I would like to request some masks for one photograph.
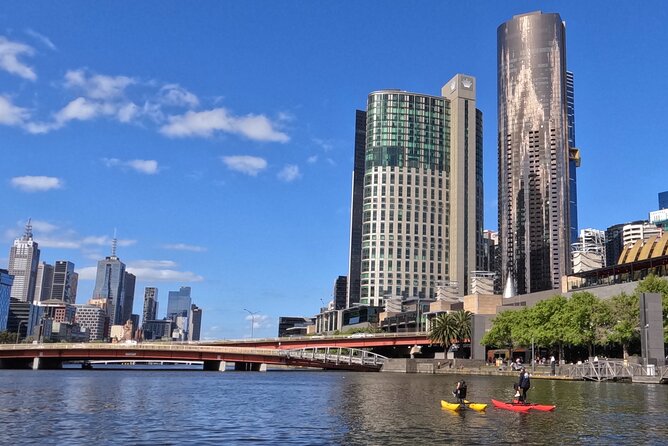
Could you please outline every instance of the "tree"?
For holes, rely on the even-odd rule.
[[[530,324],[531,337],[538,346],[549,347],[559,346],[559,357],[563,358],[563,333],[564,320],[563,313],[567,303],[567,299],[560,295],[556,295],[549,299],[538,302],[535,306],[529,309],[528,314],[530,320]]]
[[[609,323],[610,316],[606,308],[596,296],[589,292],[576,292],[567,301],[562,315],[563,333],[564,341],[573,345],[580,346],[587,346],[589,351],[589,356],[593,356],[593,349],[594,345],[604,343],[604,337],[601,327]]]
[[[610,312],[611,318],[611,325],[607,335],[608,341],[615,343],[621,344],[623,351],[623,355],[624,359],[628,358],[628,348],[630,343],[639,337],[639,299],[637,294],[633,295],[622,294],[613,297],[606,302]]]
[[[466,339],[471,340],[471,325],[472,317],[473,313],[467,310],[461,310],[456,312],[452,313],[452,317],[455,325],[457,334],[456,339],[460,341],[464,341]]]
[[[0,332],[0,344],[4,344],[15,343],[17,338],[17,334],[7,331],[4,331]]]
[[[483,337],[481,341],[481,345],[487,345],[498,348],[511,348],[519,345],[518,340],[519,335],[517,326],[524,325],[520,322],[525,319],[526,309],[519,310],[507,310],[500,313],[493,319],[491,328]]]
[[[452,341],[457,338],[457,325],[452,313],[443,313],[434,318],[431,323],[431,329],[429,335],[432,342],[442,345],[447,353],[453,342]]]

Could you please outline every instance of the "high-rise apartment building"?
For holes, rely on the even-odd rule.
[[[368,98],[367,111],[363,197],[360,301],[361,305],[382,306],[386,298],[401,296],[405,298],[435,298],[440,283],[458,281],[461,296],[468,291],[470,272],[476,270],[482,261],[482,113],[475,108],[476,83],[474,77],[458,74],[442,87],[441,97],[396,90],[383,90],[371,93]]]
[[[191,307],[192,302],[191,295],[191,287],[180,287],[179,291],[169,291],[168,295],[167,318],[175,322],[177,317],[182,316],[187,317]]]
[[[654,236],[659,237],[663,234],[663,230],[652,223],[646,222],[642,222],[638,223],[628,224],[622,228],[623,245],[625,246],[630,245],[639,240],[647,240]]]
[[[36,281],[40,255],[40,251],[38,247],[38,243],[33,240],[32,227],[30,219],[25,227],[25,233],[21,238],[15,239],[13,245],[10,249],[8,271],[14,278],[11,290],[11,297],[22,302],[32,302],[34,299]]]
[[[74,270],[74,264],[69,261],[60,260],[56,262],[53,268],[53,275],[51,293],[51,299],[56,299],[71,304],[76,303],[76,293],[78,285],[78,274]]]
[[[347,276],[338,276],[334,286],[333,293],[333,297],[334,309],[337,310],[346,308],[347,295],[348,285],[348,280]]]
[[[126,266],[116,255],[116,240],[115,238],[112,247],[112,254],[103,260],[98,261],[96,279],[93,295],[93,300],[105,299],[107,302],[107,311],[110,325],[124,325],[123,316],[124,283]]]
[[[355,124],[354,163],[352,183],[350,237],[349,260],[348,285],[346,308],[359,304],[360,300],[361,282],[362,228],[364,189],[365,165],[366,131],[366,125],[367,115],[365,111],[357,110]]]
[[[105,310],[99,306],[87,304],[80,305],[75,305],[76,309],[75,320],[80,326],[82,331],[88,334],[89,341],[99,341],[104,339],[107,335],[108,329],[108,317]]]
[[[142,324],[146,321],[152,320],[156,320],[157,313],[158,307],[158,288],[154,287],[145,287],[144,297],[144,301],[142,317]]]
[[[571,154],[568,127],[569,123],[568,114],[565,25],[558,14],[536,12],[516,16],[498,27],[498,133],[499,155],[499,230],[503,283],[520,294],[559,288],[561,276],[570,273],[571,196],[569,183],[574,177],[570,172],[570,160],[580,157]]]

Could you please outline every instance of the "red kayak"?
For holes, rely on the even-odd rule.
[[[541,411],[553,411],[557,406],[551,405],[543,405],[531,403],[521,403],[517,402],[507,403],[492,399],[492,403],[494,407],[523,413],[527,413],[531,409]]]

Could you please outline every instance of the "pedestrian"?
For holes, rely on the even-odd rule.
[[[525,367],[522,367],[519,378],[518,385],[520,389],[520,395],[519,402],[523,403],[527,403],[527,393],[530,387],[530,374],[526,371]]]
[[[463,404],[464,404],[467,394],[467,386],[465,380],[460,380],[462,381],[458,381],[455,390],[452,392],[455,397],[456,398],[458,403]]]
[[[555,355],[551,355],[550,360],[550,365],[551,375],[554,376],[556,375],[556,360],[554,356]]]

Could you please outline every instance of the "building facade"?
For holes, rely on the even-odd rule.
[[[122,304],[122,312],[123,316],[121,322],[125,323],[127,321],[132,319],[132,314],[133,310],[135,289],[136,280],[136,276],[126,271],[124,277],[124,287],[123,292],[124,292]]]
[[[192,302],[191,295],[191,287],[180,287],[179,291],[169,291],[168,295],[167,318],[175,322],[177,316],[183,316],[187,317],[191,307]]]
[[[499,230],[503,283],[509,282],[519,294],[559,288],[561,277],[569,273],[571,267],[570,250],[571,221],[570,216],[570,145],[568,132],[566,55],[565,25],[558,14],[537,12],[515,16],[497,28],[498,50],[498,133],[499,155]]]
[[[639,223],[636,223],[624,225],[622,229],[622,237],[623,245],[626,246],[634,244],[637,240],[647,240],[654,236],[659,237],[663,234],[663,230],[655,225],[648,222],[643,222]]]
[[[355,124],[354,163],[352,184],[350,237],[348,283],[347,299],[346,308],[360,303],[361,281],[362,229],[362,225],[364,198],[365,158],[366,136],[366,126],[367,114],[365,111],[357,110]]]
[[[469,272],[477,269],[482,260],[482,115],[475,107],[475,81],[473,77],[460,74],[451,79],[442,89],[442,96],[433,96],[396,90],[383,90],[372,93],[368,96],[363,201],[360,300],[361,305],[383,306],[384,300],[393,296],[435,298],[439,283],[454,280],[461,283],[462,296],[467,290]]]
[[[348,280],[347,276],[338,276],[334,286],[333,293],[333,297],[334,309],[341,309],[346,308],[347,300],[348,284]]]
[[[152,320],[156,320],[158,307],[158,288],[154,287],[145,287],[144,296],[144,301],[142,317],[142,322]]]
[[[188,338],[188,341],[199,341],[201,333],[202,309],[193,304],[192,303],[188,319],[188,330],[187,334]]]
[[[5,331],[7,327],[9,313],[10,299],[11,289],[13,281],[13,277],[9,274],[8,270],[0,269],[0,331]]]
[[[78,274],[74,270],[74,263],[69,261],[61,260],[55,262],[53,269],[53,275],[50,299],[56,299],[71,304],[76,304],[76,293],[78,285]]]
[[[13,245],[10,250],[8,271],[14,278],[11,290],[11,297],[22,302],[32,302],[34,299],[38,265],[39,265],[40,251],[38,247],[38,243],[33,240],[32,227],[30,219],[26,225],[24,234],[21,238],[15,239]]]
[[[668,209],[668,191],[666,191],[658,193],[659,210],[666,209]]]
[[[605,246],[606,248],[605,231],[590,228],[586,229],[582,229],[577,240],[573,245],[572,256],[572,269],[573,273],[578,273],[601,268],[605,266],[606,257]]]

